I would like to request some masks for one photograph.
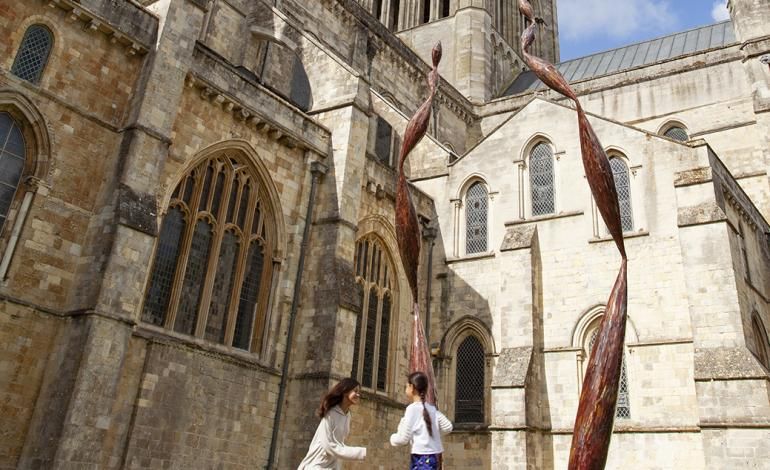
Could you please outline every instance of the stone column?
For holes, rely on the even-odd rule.
[[[90,235],[93,265],[79,272],[79,284],[76,288],[74,317],[66,328],[49,363],[49,375],[44,382],[19,466],[25,468],[116,468],[121,464],[122,444],[113,440],[124,438],[129,417],[116,414],[116,399],[133,327],[139,319],[145,283],[157,234],[156,190],[160,187],[158,177],[162,172],[187,73],[192,60],[195,41],[202,27],[206,5],[202,0],[171,0],[162,18],[157,49],[149,54],[144,71],[134,92],[135,99],[118,155],[104,155],[115,162],[115,171],[95,215],[94,231],[101,233]]]

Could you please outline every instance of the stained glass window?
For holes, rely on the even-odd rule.
[[[351,375],[359,379],[363,387],[384,391],[387,387],[391,325],[393,314],[394,294],[388,274],[392,270],[390,257],[379,239],[371,234],[357,241],[355,262],[356,272],[356,287],[361,306],[356,321],[353,360]]]
[[[551,146],[546,143],[540,143],[534,147],[531,153],[529,163],[532,206],[532,215],[536,216],[540,215],[551,214],[555,212],[554,195],[555,195],[554,184],[554,165],[553,152]]]
[[[37,84],[40,80],[50,54],[53,43],[53,36],[51,32],[47,27],[37,24],[29,27],[25,33],[12,67],[11,72],[18,77],[29,82]]]
[[[455,407],[455,422],[460,423],[484,423],[484,390],[485,354],[481,342],[474,336],[468,336],[460,345],[457,352]]]
[[[674,140],[680,141],[681,142],[685,142],[689,140],[689,135],[684,128],[676,126],[674,126],[667,129],[664,133],[665,136]]]
[[[486,252],[488,248],[487,226],[488,214],[488,197],[487,190],[481,182],[475,182],[468,190],[465,203],[466,211],[466,253],[469,254]]]
[[[268,260],[272,245],[273,219],[265,200],[261,182],[250,167],[242,162],[240,156],[224,154],[209,158],[190,171],[173,191],[169,208],[163,220],[144,303],[142,321],[244,350],[259,350],[265,328],[264,322],[273,266]]]
[[[617,419],[629,419],[631,416],[630,409],[629,392],[627,370],[625,357],[624,353],[622,361],[620,381],[618,391],[618,395],[615,415]],[[585,355],[586,359],[585,364],[588,365],[588,359],[593,349],[594,344],[597,338],[599,330],[597,324],[590,333],[590,338]]]
[[[627,232],[632,231],[634,227],[633,220],[633,214],[631,200],[630,181],[628,168],[621,158],[610,158],[610,161],[617,192],[620,211],[622,231]]]
[[[3,228],[20,182],[24,167],[26,155],[25,144],[20,127],[8,113],[0,112],[0,229]]]

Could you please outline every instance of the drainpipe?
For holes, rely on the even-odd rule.
[[[275,456],[277,445],[279,427],[288,377],[288,371],[293,334],[300,293],[300,289],[304,267],[305,256],[307,249],[312,221],[312,213],[314,206],[317,185],[320,177],[326,173],[328,168],[320,162],[315,161],[311,163],[310,169],[312,176],[310,192],[298,263],[290,312],[286,346],[282,368],[281,378],[273,426],[268,460],[266,470],[271,470],[275,468]]]

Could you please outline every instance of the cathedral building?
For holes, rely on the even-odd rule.
[[[513,0],[0,0],[0,181],[0,469],[294,469],[303,457],[319,420],[313,414],[323,393],[339,379],[353,375],[362,383],[363,400],[354,410],[349,444],[368,447],[367,459],[343,468],[405,469],[409,451],[391,448],[387,440],[403,415],[413,301],[419,302],[436,372],[440,407],[456,427],[444,440],[447,469],[565,469],[583,376],[620,259],[592,198],[582,168],[575,109],[565,98],[545,88],[524,64],[518,38],[527,24]],[[770,3],[765,0],[729,0],[730,20],[559,63],[557,0],[537,0],[532,5],[547,24],[538,30],[533,52],[555,63],[577,92],[614,170],[629,261],[628,324],[608,469],[685,469],[770,468]],[[397,158],[407,122],[427,96],[430,50],[440,40],[444,53],[428,132],[405,165],[422,228],[418,299],[412,299],[396,246],[394,215]]]

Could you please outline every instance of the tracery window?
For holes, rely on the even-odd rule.
[[[481,253],[488,251],[488,193],[483,183],[479,181],[472,184],[467,191],[465,203],[466,215],[466,254]]]
[[[484,423],[484,415],[485,353],[481,342],[475,336],[470,335],[462,341],[457,351],[456,370],[455,407],[455,423]]]
[[[755,354],[761,363],[770,371],[770,343],[764,329],[756,314],[752,318],[752,329]]]
[[[685,142],[689,140],[689,136],[687,132],[683,127],[674,125],[670,127],[664,132],[664,136],[680,142]]]
[[[629,389],[626,362],[624,352],[622,361],[620,382],[619,385],[617,402],[614,416],[618,419],[628,419],[631,417],[629,396]],[[584,355],[585,359],[584,364],[587,367],[593,347],[597,338],[601,321],[601,317],[599,317],[588,331],[587,340],[584,344]]]
[[[43,71],[47,63],[53,43],[53,35],[47,27],[38,23],[29,27],[26,31],[11,69],[11,73],[22,79],[35,84],[39,83]]]
[[[551,214],[555,212],[555,205],[554,200],[555,196],[554,183],[554,164],[553,151],[550,145],[542,141],[532,149],[530,156],[530,178],[532,209],[532,216]]]
[[[1,232],[9,215],[10,208],[15,198],[26,162],[25,141],[20,126],[8,113],[0,112],[0,230]]]
[[[363,387],[382,391],[386,390],[387,382],[391,325],[396,296],[395,281],[392,277],[394,272],[391,258],[380,239],[372,233],[357,241],[355,266],[357,295],[360,301],[361,309],[357,317],[355,332],[355,342],[351,375],[359,380]]]
[[[631,193],[629,173],[628,168],[622,158],[616,157],[611,157],[610,162],[617,191],[621,220],[621,225],[623,232],[627,232],[632,231],[634,227],[633,218],[633,213],[631,201]]]
[[[201,162],[183,178],[174,191],[162,224],[143,308],[142,321],[244,350],[257,351],[261,346],[273,267],[272,256],[275,239],[274,217],[263,184],[239,154],[233,152],[216,155]]]

